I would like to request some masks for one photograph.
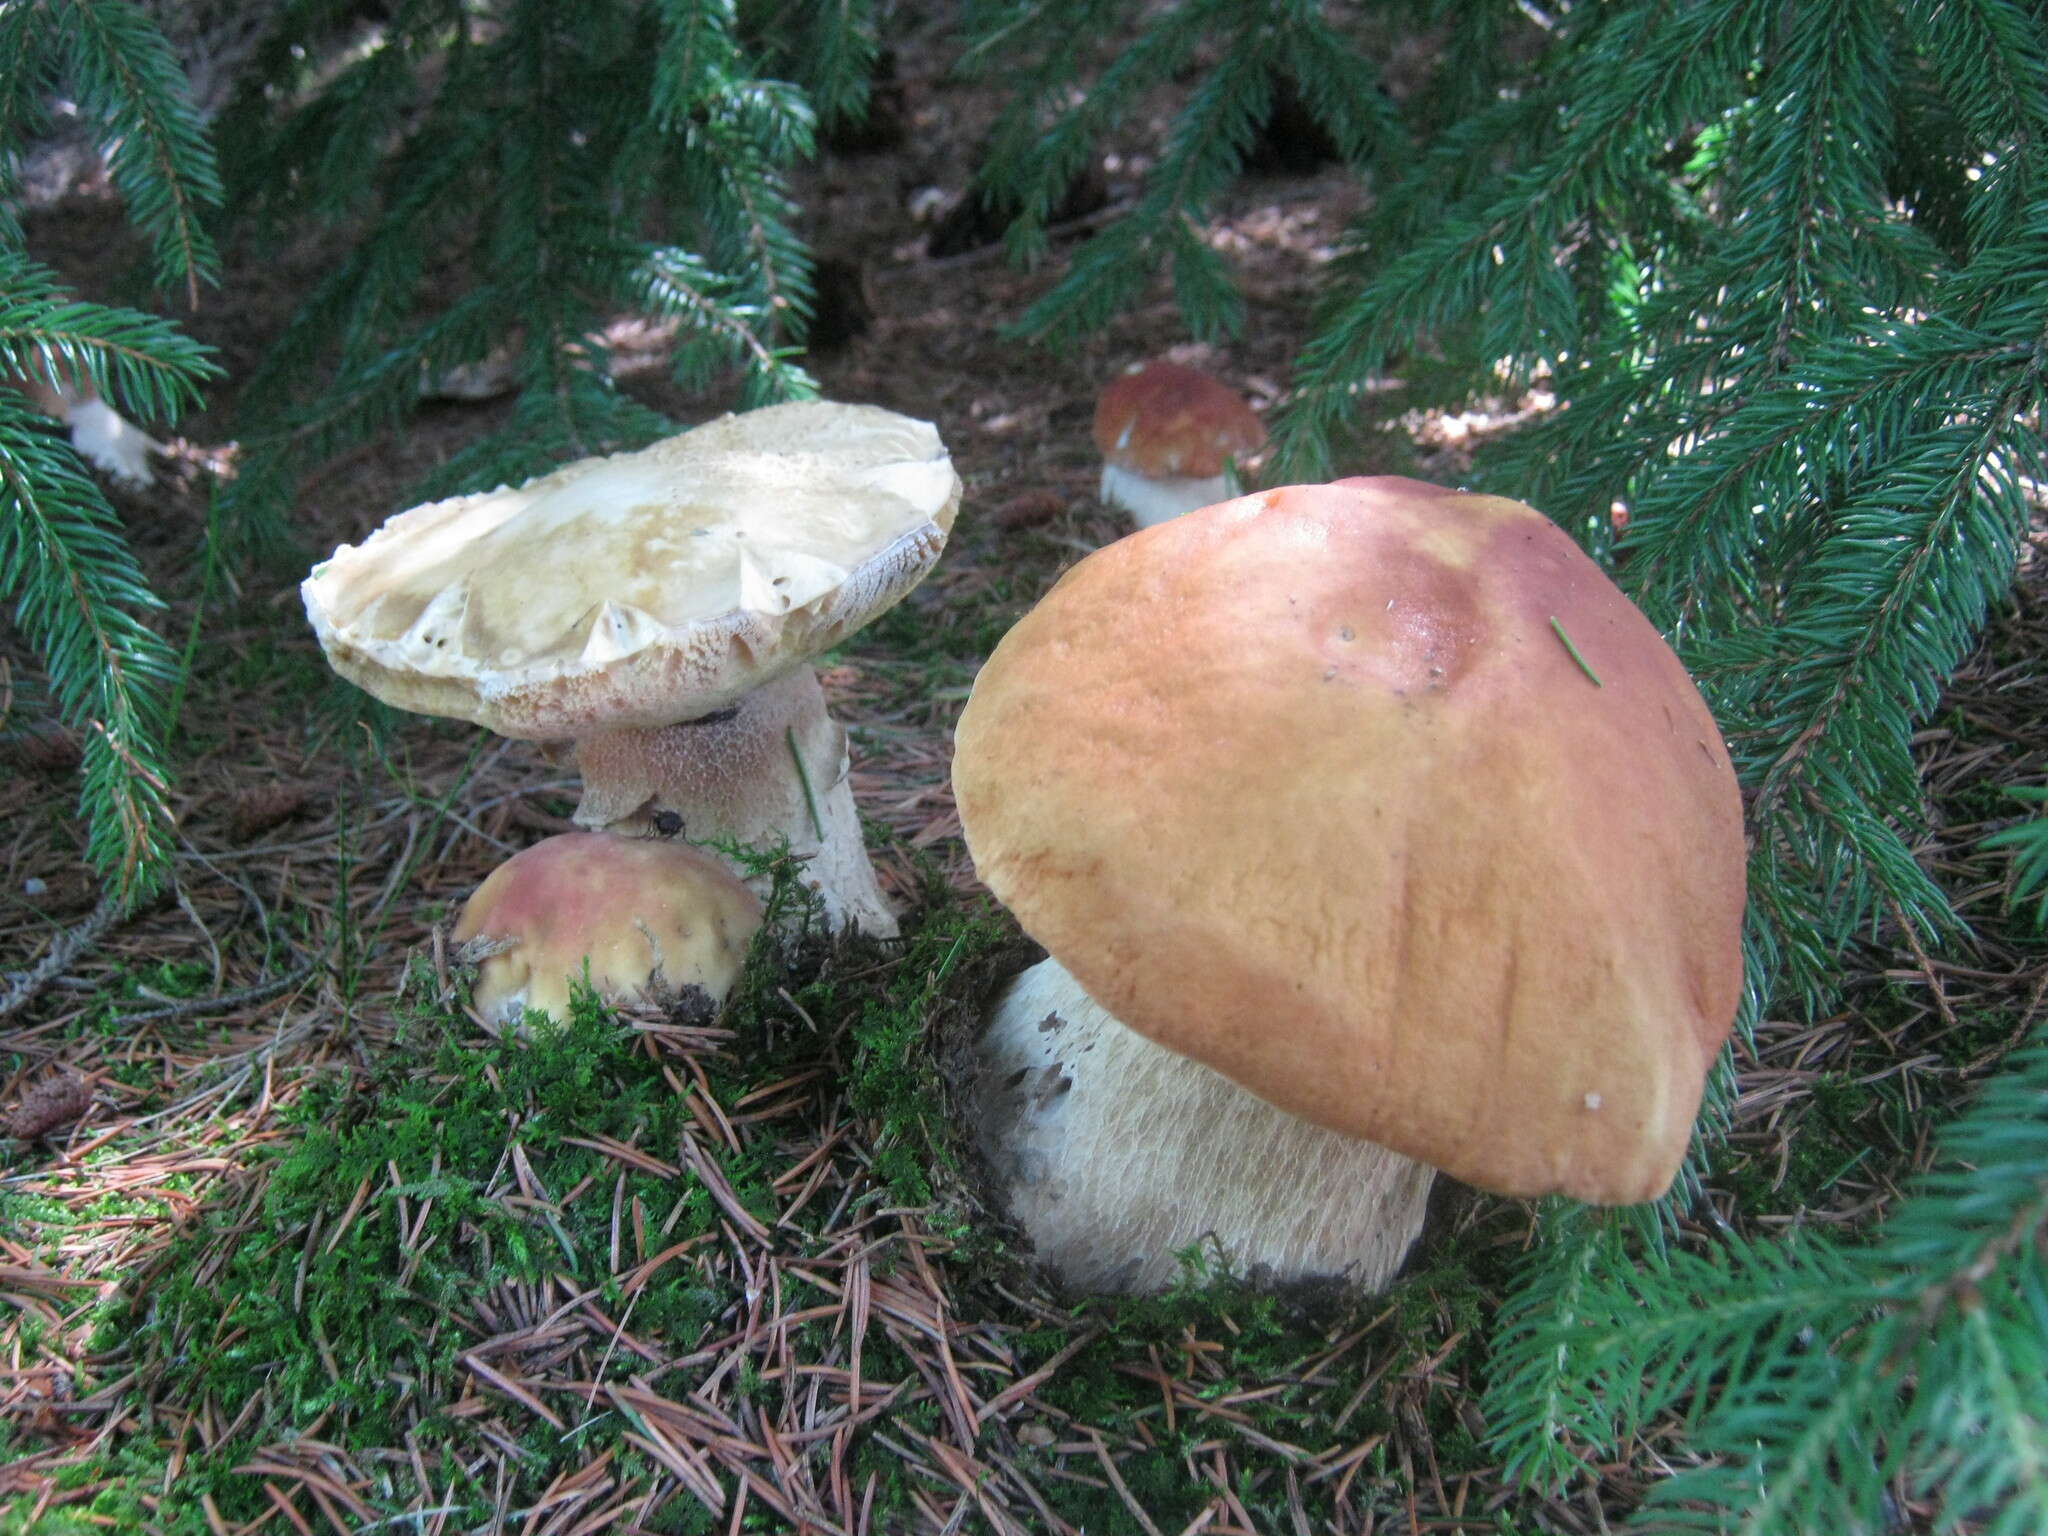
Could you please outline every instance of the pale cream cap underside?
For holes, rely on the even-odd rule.
[[[594,729],[660,726],[714,712],[835,644],[895,603],[920,581],[941,552],[959,500],[960,482],[932,425],[871,406],[802,401],[723,418],[635,452],[582,460],[520,486],[430,503],[395,516],[360,546],[343,545],[301,585],[309,618],[336,671],[396,708],[469,720],[507,736],[559,740]]]

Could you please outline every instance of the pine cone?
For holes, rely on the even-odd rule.
[[[312,797],[309,786],[301,782],[285,781],[246,787],[234,791],[230,797],[226,830],[232,845],[239,846],[249,844],[298,813]]]
[[[42,1138],[77,1121],[90,1109],[93,1097],[90,1081],[77,1073],[65,1072],[46,1079],[29,1090],[5,1125],[6,1134],[24,1143]]]

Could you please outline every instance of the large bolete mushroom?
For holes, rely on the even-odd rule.
[[[1494,1192],[1619,1204],[1657,1197],[1682,1161],[1708,1067],[1729,1032],[1742,983],[1743,822],[1732,764],[1698,692],[1653,627],[1561,530],[1529,507],[1398,478],[1287,488],[1233,500],[1137,533],[1080,561],[1003,640],[979,676],[958,728],[954,789],[977,872],[1052,957],[1011,985],[978,1044],[979,1140],[1042,1259],[1081,1289],[1157,1288],[1175,1276],[1175,1251],[1212,1235],[1234,1266],[1274,1279],[1343,1275],[1372,1288],[1390,1279],[1420,1228],[1433,1168]]]
[[[639,451],[583,460],[519,486],[424,505],[395,516],[360,546],[342,546],[302,584],[308,614],[335,670],[394,707],[470,720],[511,738],[574,742],[585,789],[575,820],[585,827],[768,846],[785,839],[834,924],[893,934],[896,926],[867,858],[849,783],[845,732],[830,716],[810,660],[889,608],[920,581],[944,547],[961,485],[932,425],[873,407],[805,401],[722,418]]]

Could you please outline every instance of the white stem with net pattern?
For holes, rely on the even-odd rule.
[[[745,695],[730,714],[662,727],[594,732],[577,739],[576,756],[586,786],[574,819],[582,826],[630,835],[680,835],[695,843],[733,842],[768,853],[783,843],[803,864],[803,882],[819,894],[833,929],[857,927],[873,936],[893,936],[898,928],[868,857],[851,789],[846,732],[829,714],[814,668],[805,665]]]
[[[976,1132],[982,1152],[1000,1179],[1008,1207],[1045,1264],[1076,1290],[1145,1292],[1165,1289],[1179,1275],[1178,1251],[1211,1241],[1232,1271],[1266,1284],[1335,1277],[1374,1291],[1391,1281],[1421,1230],[1435,1169],[1377,1145],[1312,1125],[1266,1103],[1208,1067],[1148,1040],[1114,1020],[1056,960],[1026,970],[1007,988],[977,1045]]]

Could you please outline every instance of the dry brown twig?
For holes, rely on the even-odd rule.
[[[87,951],[124,916],[124,905],[114,895],[103,895],[89,915],[82,922],[60,932],[42,958],[34,964],[20,971],[4,973],[6,988],[0,991],[0,1019],[5,1019],[20,1011],[38,996],[45,987],[64,973],[78,957]]]

